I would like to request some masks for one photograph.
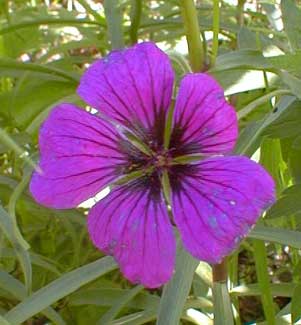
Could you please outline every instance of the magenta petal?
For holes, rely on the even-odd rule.
[[[177,149],[187,154],[192,153],[202,153],[206,155],[221,153],[226,153],[232,150],[237,139],[238,129],[236,113],[233,107],[225,100],[223,90],[215,80],[209,75],[202,73],[187,74],[181,81],[178,96],[176,102],[174,116],[174,134],[177,134],[182,148]]]
[[[170,278],[173,272],[175,256],[175,241],[172,229],[163,200],[156,200],[151,199],[149,192],[131,188],[125,186],[114,190],[106,197],[95,205],[89,213],[88,222],[88,228],[90,236],[95,246],[108,254],[114,255],[115,258],[120,265],[121,270],[127,279],[134,283],[140,283],[149,288],[156,288],[167,282]]]
[[[186,249],[196,258],[212,263],[217,263],[231,252],[247,234],[265,209],[275,200],[274,183],[269,174],[258,164],[245,157],[218,157],[204,160],[197,165],[193,165],[183,178],[181,184],[173,192],[173,210],[174,218],[179,230]]]
[[[30,189],[33,196],[39,203],[49,207],[60,208],[70,208],[75,206],[98,193],[106,184],[117,177],[116,166],[122,163],[124,158],[120,153],[118,147],[118,135],[111,125],[97,117],[70,104],[61,104],[52,110],[47,119],[41,127],[39,137],[40,159],[39,165],[42,173],[35,172],[31,180]]]
[[[150,42],[145,42],[124,50],[116,51],[111,52],[107,57],[97,61],[89,67],[82,77],[78,90],[78,94],[90,105],[98,109],[106,115],[126,126],[136,130],[142,127],[146,129],[152,128],[155,122],[165,114],[171,102],[174,74],[168,56],[163,52],[154,44]]]

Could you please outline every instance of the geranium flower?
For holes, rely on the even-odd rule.
[[[218,263],[235,248],[255,223],[262,211],[274,201],[274,183],[270,176],[260,165],[243,156],[228,156],[234,146],[238,132],[237,120],[235,110],[225,100],[222,89],[212,77],[203,73],[188,73],[181,81],[175,103],[170,141],[164,135],[168,111],[172,104],[174,75],[168,56],[149,41],[124,50],[114,51],[103,59],[97,61],[84,73],[77,92],[86,103],[98,110],[101,114],[93,115],[71,104],[61,104],[54,108],[40,129],[39,142],[41,156],[39,165],[43,173],[34,173],[30,185],[31,193],[40,204],[59,209],[72,208],[95,195],[110,184],[115,183],[109,195],[95,204],[88,214],[88,231],[95,246],[106,253],[114,256],[126,278],[135,283],[140,283],[149,288],[159,287],[170,279],[174,269],[176,243],[172,225],[177,226],[185,247],[195,258],[212,263]],[[163,177],[170,185],[170,212],[167,207],[162,184]]]

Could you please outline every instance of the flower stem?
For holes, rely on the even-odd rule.
[[[212,270],[213,282],[225,282],[227,279],[227,264],[226,257],[225,260],[224,258],[220,264],[216,264],[212,266]]]
[[[131,15],[130,13],[131,18],[130,33],[131,43],[134,44],[138,42],[138,31],[140,23],[142,11],[142,0],[132,0]]]
[[[204,65],[204,58],[202,42],[200,36],[200,32],[197,11],[193,0],[180,0],[181,7],[181,11],[184,24],[189,54],[189,59],[193,72],[197,72],[201,71]]]
[[[220,1],[218,0],[213,0],[213,38],[212,51],[211,62],[211,66],[214,66],[218,52],[218,42],[219,28],[220,14],[219,9]]]
[[[228,275],[227,268],[227,261],[225,257],[220,264],[216,264],[212,266],[213,282],[213,290],[214,312],[214,324],[217,325],[223,324],[232,325],[234,324],[231,302],[227,286],[227,279]]]

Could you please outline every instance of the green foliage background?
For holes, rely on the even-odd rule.
[[[211,266],[193,260],[179,245],[176,272],[171,282],[162,289],[149,291],[139,286],[131,286],[120,274],[112,257],[104,257],[90,244],[85,225],[86,210],[82,208],[62,211],[47,209],[35,203],[28,191],[28,184],[32,170],[38,158],[37,138],[39,127],[53,106],[61,102],[81,103],[75,92],[79,80],[88,63],[108,53],[112,47],[129,46],[139,40],[151,39],[167,50],[177,73],[177,81],[189,70],[189,57],[176,51],[177,45],[184,40],[190,20],[183,22],[183,7],[194,3],[189,0],[152,1],[132,0],[88,1],[84,0],[0,0],[0,231],[0,324],[80,324],[180,324],[212,324],[215,317],[215,324],[296,324],[301,315],[301,123],[301,9],[299,1],[287,0],[248,1],[238,0],[238,4],[231,4],[227,1],[194,1],[203,48],[205,65],[224,88],[230,102],[236,107],[240,124],[240,135],[235,152],[252,157],[254,153],[276,181],[278,200],[264,216],[238,250],[228,260],[228,283],[212,283]]]

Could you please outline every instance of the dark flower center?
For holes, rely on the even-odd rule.
[[[172,158],[169,152],[170,151],[163,151],[159,153],[157,153],[155,154],[153,160],[153,164],[157,170],[158,169],[168,168],[171,166],[172,162]]]
[[[117,168],[117,173],[126,177],[134,174],[134,178],[129,181],[128,185],[128,190],[148,190],[153,200],[161,200],[162,184],[162,178],[164,171],[167,171],[173,192],[180,189],[183,176],[193,173],[193,165],[175,162],[175,158],[199,152],[198,148],[192,142],[191,144],[183,143],[182,138],[184,132],[179,126],[175,126],[171,134],[169,148],[165,150],[163,141],[164,135],[164,130],[165,118],[159,117],[163,119],[156,122],[151,130],[145,130],[140,125],[135,128],[140,132],[135,131],[137,142],[148,148],[149,152],[145,152],[136,144],[132,140],[121,139],[119,143],[119,148],[126,158],[126,162],[121,164]]]

